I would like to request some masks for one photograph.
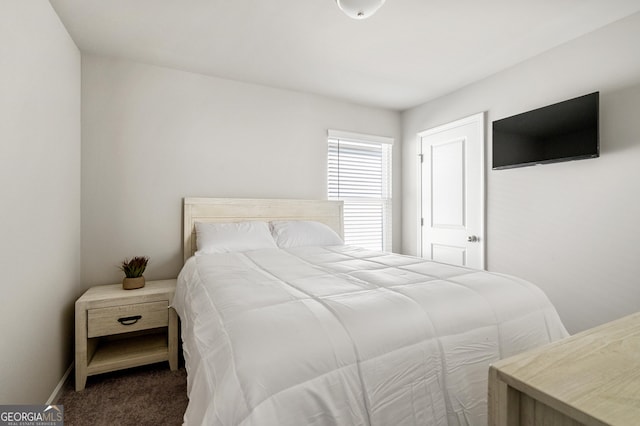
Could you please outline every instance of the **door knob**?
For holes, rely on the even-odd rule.
[[[468,242],[475,242],[479,241],[479,238],[477,236],[473,235],[468,237]]]

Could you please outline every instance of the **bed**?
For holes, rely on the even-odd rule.
[[[374,252],[342,244],[342,203],[333,201],[257,200],[186,198],[184,202],[184,266],[179,276],[173,306],[180,316],[188,385],[189,404],[184,419],[187,425],[394,425],[486,425],[488,365],[497,360],[567,336],[555,309],[541,290],[529,282],[511,276],[459,267],[391,253]],[[264,228],[271,232],[272,242],[264,234]]]

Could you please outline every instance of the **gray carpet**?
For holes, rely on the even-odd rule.
[[[86,389],[79,392],[75,391],[73,378],[67,381],[56,403],[64,406],[64,422],[65,426],[97,425],[181,425],[188,401],[186,389],[186,370],[180,367],[177,371],[170,371],[166,362],[157,364],[88,377]]]

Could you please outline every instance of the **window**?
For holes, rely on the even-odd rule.
[[[391,188],[391,151],[393,140],[385,137],[371,136],[329,130],[328,135],[328,198],[344,201],[344,235],[346,243],[374,250],[391,251],[392,233],[391,213],[392,209]]]

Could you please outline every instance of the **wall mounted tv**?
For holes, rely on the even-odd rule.
[[[593,93],[506,118],[493,122],[493,169],[503,169],[549,163],[599,157],[599,92]]]

